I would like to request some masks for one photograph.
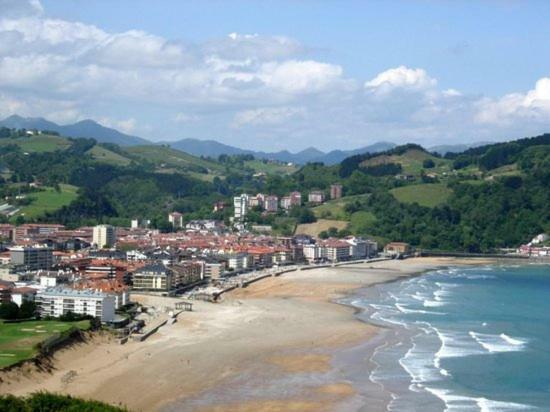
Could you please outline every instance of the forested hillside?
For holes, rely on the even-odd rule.
[[[340,230],[329,230],[326,234],[343,236],[349,234],[372,236],[383,242],[394,240],[406,241],[424,248],[487,251],[502,247],[516,246],[538,233],[550,230],[550,134],[470,149],[458,154],[449,153],[443,157],[414,144],[403,145],[377,154],[354,155],[335,165],[311,163],[297,169],[275,162],[261,161],[250,155],[221,156],[217,159],[199,158],[165,146],[140,146],[125,148],[112,144],[98,144],[94,139],[73,139],[44,133],[30,136],[24,132],[11,129],[0,129],[1,195],[19,211],[11,217],[2,216],[3,220],[57,222],[72,226],[104,222],[126,224],[135,217],[151,219],[155,227],[167,230],[166,213],[175,209],[185,213],[185,218],[218,218],[227,220],[232,211],[229,207],[221,214],[212,212],[212,203],[221,199],[231,204],[231,196],[241,193],[263,193],[284,196],[293,191],[300,191],[304,200],[311,190],[322,190],[328,198],[331,183],[342,183],[344,198],[319,206],[306,204],[287,214],[283,211],[268,215],[254,209],[248,217],[250,223],[272,224],[277,233],[291,234],[296,224],[323,219],[325,227],[332,220]]]

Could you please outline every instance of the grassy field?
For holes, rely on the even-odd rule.
[[[292,174],[299,169],[294,165],[289,166],[285,163],[271,162],[264,162],[258,159],[253,160],[244,162],[244,165],[252,169],[257,173],[262,172],[268,174],[286,174],[284,175]]]
[[[452,169],[450,160],[438,158],[430,154],[420,150],[415,149],[411,149],[400,155],[383,155],[372,158],[365,161],[360,165],[364,167],[373,166],[388,163],[396,163],[401,164],[403,173],[418,176],[423,168],[423,164],[424,160],[431,159],[435,163],[435,167],[430,169],[425,169],[426,171],[440,174],[445,172],[449,172]]]
[[[374,214],[368,211],[357,211],[351,215],[349,226],[350,232],[358,234],[367,234],[369,230],[369,226],[376,222],[376,218]]]
[[[327,202],[319,206],[312,208],[312,210],[316,217],[319,218],[341,220],[349,220],[350,216],[345,212],[345,205],[355,200],[359,200],[364,199],[370,195],[365,194],[363,195],[347,196],[340,199],[327,201]]]
[[[417,203],[420,205],[428,207],[434,207],[445,202],[452,193],[451,189],[447,188],[445,184],[420,184],[418,185],[411,185],[393,189],[390,191],[400,202],[407,203]]]
[[[320,232],[325,231],[332,227],[334,227],[340,230],[346,228],[349,222],[345,221],[334,220],[318,219],[316,223],[302,224],[298,225],[296,229],[295,234],[304,234],[312,236],[318,236]]]
[[[29,194],[28,196],[31,200],[30,204],[26,206],[23,206],[18,214],[27,217],[32,218],[40,216],[47,212],[51,212],[69,204],[75,199],[77,198],[77,187],[70,185],[61,184],[60,186],[61,192],[57,192],[53,188],[48,187],[43,191]]]
[[[65,332],[74,326],[82,330],[87,330],[90,326],[89,320],[74,322],[44,321],[33,321],[17,323],[6,323],[0,322],[0,369],[16,363],[22,360],[29,359],[37,354],[37,345],[55,334]]]
[[[45,135],[38,135],[36,136],[22,137],[11,139],[13,138],[0,139],[0,145],[14,144],[20,146],[21,150],[28,153],[37,152],[52,152],[58,150],[63,150],[69,147],[72,144],[65,138],[57,136]]]
[[[86,153],[90,154],[95,160],[101,162],[115,165],[124,166],[128,165],[131,161],[131,160],[121,155],[99,145],[96,145]]]
[[[208,173],[217,174],[222,174],[224,171],[224,167],[218,163],[202,159],[184,152],[165,146],[146,145],[148,146],[137,146],[125,148],[125,151],[138,160],[141,159],[154,163],[160,168],[171,168],[188,171],[194,171],[193,169],[203,168],[208,170]]]

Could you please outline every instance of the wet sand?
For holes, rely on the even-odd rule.
[[[276,278],[269,278],[229,293],[220,304],[195,302],[194,311],[181,313],[176,324],[165,326],[144,342],[132,342],[122,345],[100,338],[59,351],[52,357],[53,371],[40,371],[30,366],[0,374],[0,393],[24,394],[40,390],[59,392],[125,405],[131,410],[267,411],[335,411],[353,400],[356,393],[353,383],[346,380],[333,362],[335,354],[378,338],[378,327],[357,320],[353,315],[355,309],[334,303],[335,300],[360,288],[418,274],[433,268],[461,264],[482,264],[490,261],[438,258],[417,258],[400,261],[390,261],[293,272]],[[373,395],[372,410],[382,409],[384,399]],[[153,298],[155,306],[170,305],[170,298]]]

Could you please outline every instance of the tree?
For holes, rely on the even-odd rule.
[[[25,319],[34,317],[36,312],[36,306],[35,302],[26,300],[24,301],[23,301],[19,309],[19,318]]]
[[[0,304],[0,317],[1,319],[12,320],[17,319],[19,315],[19,308],[17,304],[13,302],[7,302]]]
[[[435,167],[435,162],[431,159],[428,158],[423,161],[423,168],[430,169]]]

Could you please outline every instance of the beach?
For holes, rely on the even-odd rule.
[[[380,338],[379,327],[358,320],[354,315],[356,309],[334,302],[357,289],[421,274],[427,270],[448,266],[491,263],[480,259],[414,258],[298,271],[263,280],[227,294],[221,303],[194,302],[193,312],[181,312],[176,323],[164,326],[144,342],[131,342],[121,345],[102,336],[56,352],[51,360],[52,370],[42,371],[32,365],[0,374],[0,393],[20,395],[40,390],[59,392],[123,405],[131,410],[266,411],[326,411],[346,409],[357,400],[357,388],[338,368],[334,359],[361,345],[371,344]],[[384,410],[387,399],[374,388],[366,400],[370,410]],[[162,298],[153,298],[160,307]],[[361,360],[368,369],[369,362]]]

